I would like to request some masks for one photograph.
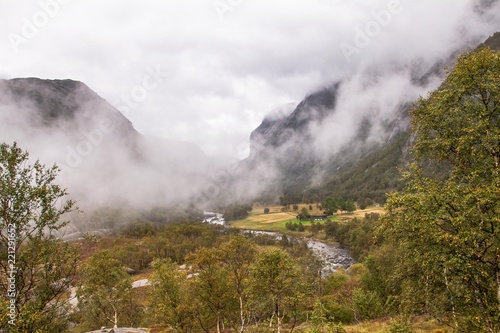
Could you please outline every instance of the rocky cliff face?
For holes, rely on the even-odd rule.
[[[329,88],[325,88],[308,96],[295,108],[291,114],[271,115],[265,118],[259,127],[252,132],[250,138],[251,151],[250,154],[252,157],[264,152],[267,147],[278,150],[286,145],[290,145],[290,142],[301,143],[310,139],[309,134],[309,125],[314,122],[321,122],[335,106],[338,90],[340,83],[338,83]]]
[[[290,113],[286,114],[273,115],[266,117],[258,128],[252,132],[250,139],[251,145],[251,152],[249,158],[242,163],[247,172],[253,180],[258,179],[265,188],[264,196],[259,198],[265,201],[274,200],[279,197],[282,203],[290,203],[308,201],[317,201],[329,191],[316,189],[327,184],[332,178],[343,173],[347,170],[354,168],[371,154],[389,146],[394,142],[400,140],[401,136],[408,130],[409,123],[408,112],[409,104],[402,104],[398,106],[392,119],[383,123],[383,128],[375,141],[371,136],[371,131],[375,123],[368,117],[358,119],[354,135],[344,144],[329,152],[327,147],[318,148],[318,139],[315,134],[325,130],[321,125],[327,120],[335,116],[337,105],[337,100],[341,97],[342,83],[337,83],[332,86],[309,95]],[[331,142],[331,146],[335,146],[335,142]]]
[[[399,170],[406,164],[405,156],[411,144],[409,111],[413,101],[430,90],[436,89],[445,76],[445,67],[451,66],[460,50],[446,58],[424,67],[417,63],[402,68],[395,64],[387,68],[370,68],[332,86],[309,95],[292,111],[269,115],[250,136],[251,152],[249,158],[242,162],[240,175],[260,184],[265,189],[260,199],[265,201],[276,200],[279,196],[282,203],[318,201],[327,195],[338,195],[356,200],[371,199],[378,202],[385,201],[385,193],[402,187]],[[496,33],[479,46],[500,50],[500,33]],[[391,89],[399,92],[391,95]],[[248,184],[242,188],[252,188]]]

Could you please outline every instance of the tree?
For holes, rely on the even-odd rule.
[[[288,253],[280,249],[273,249],[259,253],[256,260],[251,267],[251,293],[253,300],[254,308],[264,307],[271,315],[270,326],[272,326],[275,318],[277,321],[277,327],[278,333],[281,332],[283,320],[288,310],[292,308],[303,295],[300,279],[300,270]]]
[[[225,208],[224,217],[227,221],[232,221],[244,219],[247,217],[252,210],[252,206],[247,204],[232,204],[230,205],[229,205]]]
[[[240,333],[244,331],[246,321],[245,321],[247,309],[248,290],[249,266],[253,262],[257,252],[255,245],[252,241],[240,235],[231,237],[229,241],[220,245],[221,255],[221,259],[229,274],[230,282],[235,290],[239,301],[240,319]]]
[[[424,310],[439,316],[460,332],[498,332],[500,328],[500,212],[500,53],[485,48],[461,56],[440,89],[433,92],[426,98],[421,98],[411,112],[413,119],[412,128],[417,140],[413,149],[414,159],[404,176],[408,183],[402,192],[390,195],[386,208],[387,213],[383,218],[383,233],[407,251],[404,256],[413,270],[408,276],[415,276],[413,288],[418,289]]]
[[[185,273],[179,269],[177,264],[168,259],[164,260],[155,260],[152,265],[154,271],[151,277],[152,285],[152,289],[150,296],[153,317],[156,323],[166,328],[170,327],[177,332],[182,333],[192,332],[194,320],[194,311],[191,306],[187,277]]]
[[[78,256],[74,247],[56,238],[55,233],[63,228],[68,223],[60,221],[61,216],[73,210],[74,202],[65,199],[67,192],[54,183],[58,169],[55,165],[49,169],[37,161],[30,165],[28,152],[22,151],[15,142],[13,145],[0,144],[0,287],[2,291],[2,301],[11,308],[3,305],[0,310],[0,328],[8,328],[10,332],[60,332],[65,329],[68,303],[66,294],[74,278]]]
[[[108,250],[104,250],[98,252],[91,256],[81,268],[82,282],[77,293],[79,301],[79,306],[87,322],[94,326],[106,326],[106,324],[112,324],[114,328],[118,328],[118,322],[126,304],[134,304],[129,302],[131,300],[132,290],[131,279],[124,269],[120,264],[119,260],[115,259]]]
[[[346,212],[351,213],[355,211],[356,210],[356,206],[353,200],[352,199],[348,199],[348,200],[342,202],[341,205],[341,210]]]
[[[217,248],[202,248],[187,256],[187,260],[193,267],[196,276],[191,282],[191,288],[195,302],[197,320],[205,331],[215,328],[218,333],[225,329],[226,322],[232,318],[233,309],[237,308],[236,299],[229,286],[229,282],[227,278],[228,274],[227,268],[221,265],[220,260],[222,256],[221,251]]]
[[[310,217],[310,215],[308,209],[305,207],[304,206],[301,210],[300,214],[298,214],[302,217],[300,218],[306,219]]]
[[[300,232],[304,232],[305,230],[305,226],[301,223],[303,222],[299,222],[298,225],[297,230]]]
[[[330,196],[329,196],[324,199],[322,206],[327,212],[332,214],[336,212],[339,208],[339,205],[337,200]]]

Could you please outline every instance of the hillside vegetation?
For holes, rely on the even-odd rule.
[[[58,168],[30,162],[29,155],[15,144],[0,144],[0,286],[4,292],[0,300],[0,329],[13,333],[38,332],[81,333],[105,327],[145,327],[156,333],[265,332],[333,333],[362,332],[406,333],[416,332],[491,333],[500,331],[500,82],[500,52],[482,48],[461,55],[442,86],[416,103],[410,111],[412,131],[396,139],[386,149],[368,155],[358,170],[363,176],[346,175],[329,183],[308,202],[294,207],[291,196],[281,196],[281,206],[253,206],[246,203],[234,203],[224,207],[227,219],[240,228],[262,228],[287,232],[283,237],[256,235],[232,228],[199,222],[200,214],[194,205],[172,209],[161,207],[140,210],[103,208],[80,218],[107,228],[101,234],[85,233],[69,242],[57,238],[67,225],[63,219],[76,210],[66,191],[56,184]],[[323,262],[308,248],[302,237],[313,237],[324,242],[335,242],[346,246],[357,263],[329,274],[322,274]],[[347,185],[361,188],[379,175],[397,179],[393,162],[408,161],[404,168],[404,181],[384,184],[393,190],[384,209],[367,205],[374,200],[359,192],[349,192]],[[314,219],[315,214],[328,215],[320,221]],[[358,206],[368,206],[367,210],[356,210],[355,197]]]

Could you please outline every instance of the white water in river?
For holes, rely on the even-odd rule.
[[[342,267],[346,269],[356,262],[349,254],[349,249],[338,244],[330,244],[315,240],[305,238],[301,241],[306,241],[308,248],[314,252],[323,263],[322,276],[325,277],[329,275],[337,269]],[[284,234],[277,232],[255,231],[249,230],[245,230],[242,232],[248,232],[254,234],[263,234],[271,236],[277,239],[281,239]]]

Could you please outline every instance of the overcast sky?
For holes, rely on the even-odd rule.
[[[195,142],[208,154],[221,154],[242,157],[246,154],[250,132],[258,126],[267,113],[287,103],[298,103],[306,94],[349,75],[361,65],[378,61],[431,62],[472,40],[480,40],[500,29],[499,6],[481,18],[471,14],[473,1],[461,0],[402,0],[396,0],[95,0],[0,0],[0,78],[32,77],[80,80],[121,110],[140,133]],[[359,31],[368,31],[371,35],[365,46],[359,38]]]

